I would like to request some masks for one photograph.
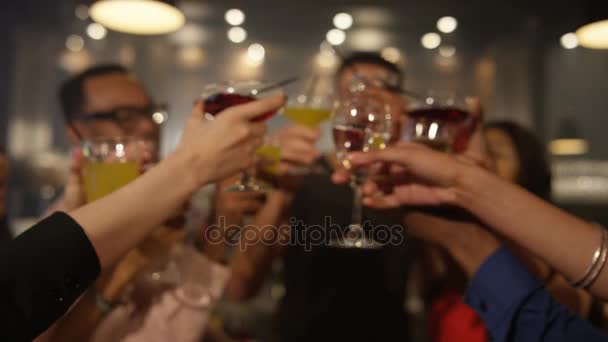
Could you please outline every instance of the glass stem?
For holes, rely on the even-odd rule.
[[[351,181],[350,185],[353,190],[353,203],[351,225],[351,231],[362,232],[362,193],[360,188],[359,179],[358,175],[354,174],[351,177]]]
[[[242,172],[241,179],[241,184],[245,186],[249,185],[251,181],[251,177],[252,177],[249,170]]]

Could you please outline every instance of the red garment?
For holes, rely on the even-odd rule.
[[[430,341],[435,342],[486,342],[488,337],[487,331],[480,317],[467,305],[463,301],[462,294],[454,290],[448,290],[441,295],[432,305],[428,318],[428,323]]]

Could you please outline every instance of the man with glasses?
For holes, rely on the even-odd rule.
[[[108,138],[129,136],[141,139],[158,145],[160,137],[159,125],[166,120],[166,114],[164,108],[154,103],[141,84],[124,67],[117,65],[104,65],[91,68],[75,76],[64,83],[60,89],[59,96],[65,118],[68,125],[67,130],[69,138],[75,144],[80,140],[101,137]]]
[[[155,103],[138,80],[125,68],[119,65],[100,65],[88,69],[64,82],[59,90],[59,97],[66,123],[66,132],[74,147],[84,140],[100,138],[116,138],[129,137],[141,140],[150,146],[150,155],[146,163],[154,163],[158,161],[158,149],[160,138],[160,126],[167,118],[166,110]],[[53,340],[86,340],[106,313],[111,310],[125,285],[130,281],[134,274],[151,260],[167,252],[173,243],[183,238],[185,232],[168,227],[160,227],[149,238],[123,258],[112,271],[102,276],[90,290],[56,328]],[[61,210],[72,210],[84,204],[84,194],[80,169],[73,167],[64,191],[64,196],[48,211]],[[181,226],[180,222],[172,222],[171,226]]]

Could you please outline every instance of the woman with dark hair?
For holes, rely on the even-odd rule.
[[[551,198],[551,173],[549,164],[547,160],[544,146],[532,132],[513,122],[505,121],[497,121],[486,125],[484,131],[488,152],[495,165],[497,175],[504,179],[517,184],[536,195],[546,200]]]
[[[435,248],[434,240],[436,232],[430,232],[426,228],[424,233],[418,234],[418,226],[427,228],[432,225],[435,229],[447,223],[439,219],[421,218],[415,213],[411,218],[410,232],[424,240],[432,243],[427,247],[424,260],[435,272],[430,275],[430,284],[426,299],[431,303],[428,317],[430,341],[437,342],[445,342],[465,340],[469,342],[483,342],[488,340],[487,330],[481,319],[463,300],[462,294],[469,280],[462,268],[441,248]],[[505,180],[518,185],[544,200],[551,200],[551,172],[544,145],[531,131],[516,123],[507,121],[499,121],[486,124],[483,130],[483,136],[488,156],[497,176]],[[542,280],[549,291],[557,300],[585,318],[589,313],[591,305],[591,298],[587,292],[570,287],[563,277],[552,270],[546,263],[518,245],[505,241],[505,243],[538,278]]]
[[[537,196],[547,201],[551,201],[551,182],[552,176],[544,145],[533,132],[516,123],[508,121],[499,121],[486,124],[484,128],[484,136],[488,153],[495,166],[495,171],[498,176],[513,183],[517,184]],[[546,288],[560,302],[584,317],[590,314],[592,300],[587,292],[570,287],[564,278],[555,272],[543,261],[537,258],[527,251],[517,246],[510,246],[537,276],[544,280]]]

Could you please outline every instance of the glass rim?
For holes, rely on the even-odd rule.
[[[425,97],[421,98],[413,98],[408,101],[407,111],[410,111],[425,108],[430,108],[455,107],[467,111],[470,109],[471,101],[474,97],[473,95],[469,95],[457,90],[442,90],[428,89],[420,93]]]
[[[117,144],[126,142],[130,143],[135,142],[152,142],[152,140],[133,136],[108,137],[102,136],[90,138],[84,138],[78,145],[84,145],[97,144],[106,143],[110,144],[115,143]]]
[[[253,79],[249,80],[245,79],[246,80],[230,80],[220,81],[209,83],[204,86],[202,91],[199,96],[199,99],[205,100],[211,95],[217,93],[217,91],[213,92],[212,89],[226,88],[235,87],[250,87],[254,89],[250,89],[251,95],[255,96],[258,94],[251,91],[255,89],[254,87],[262,88],[273,84],[273,82],[265,80],[257,80]],[[283,88],[278,86],[275,90],[280,90]],[[237,90],[232,93],[239,93]]]

